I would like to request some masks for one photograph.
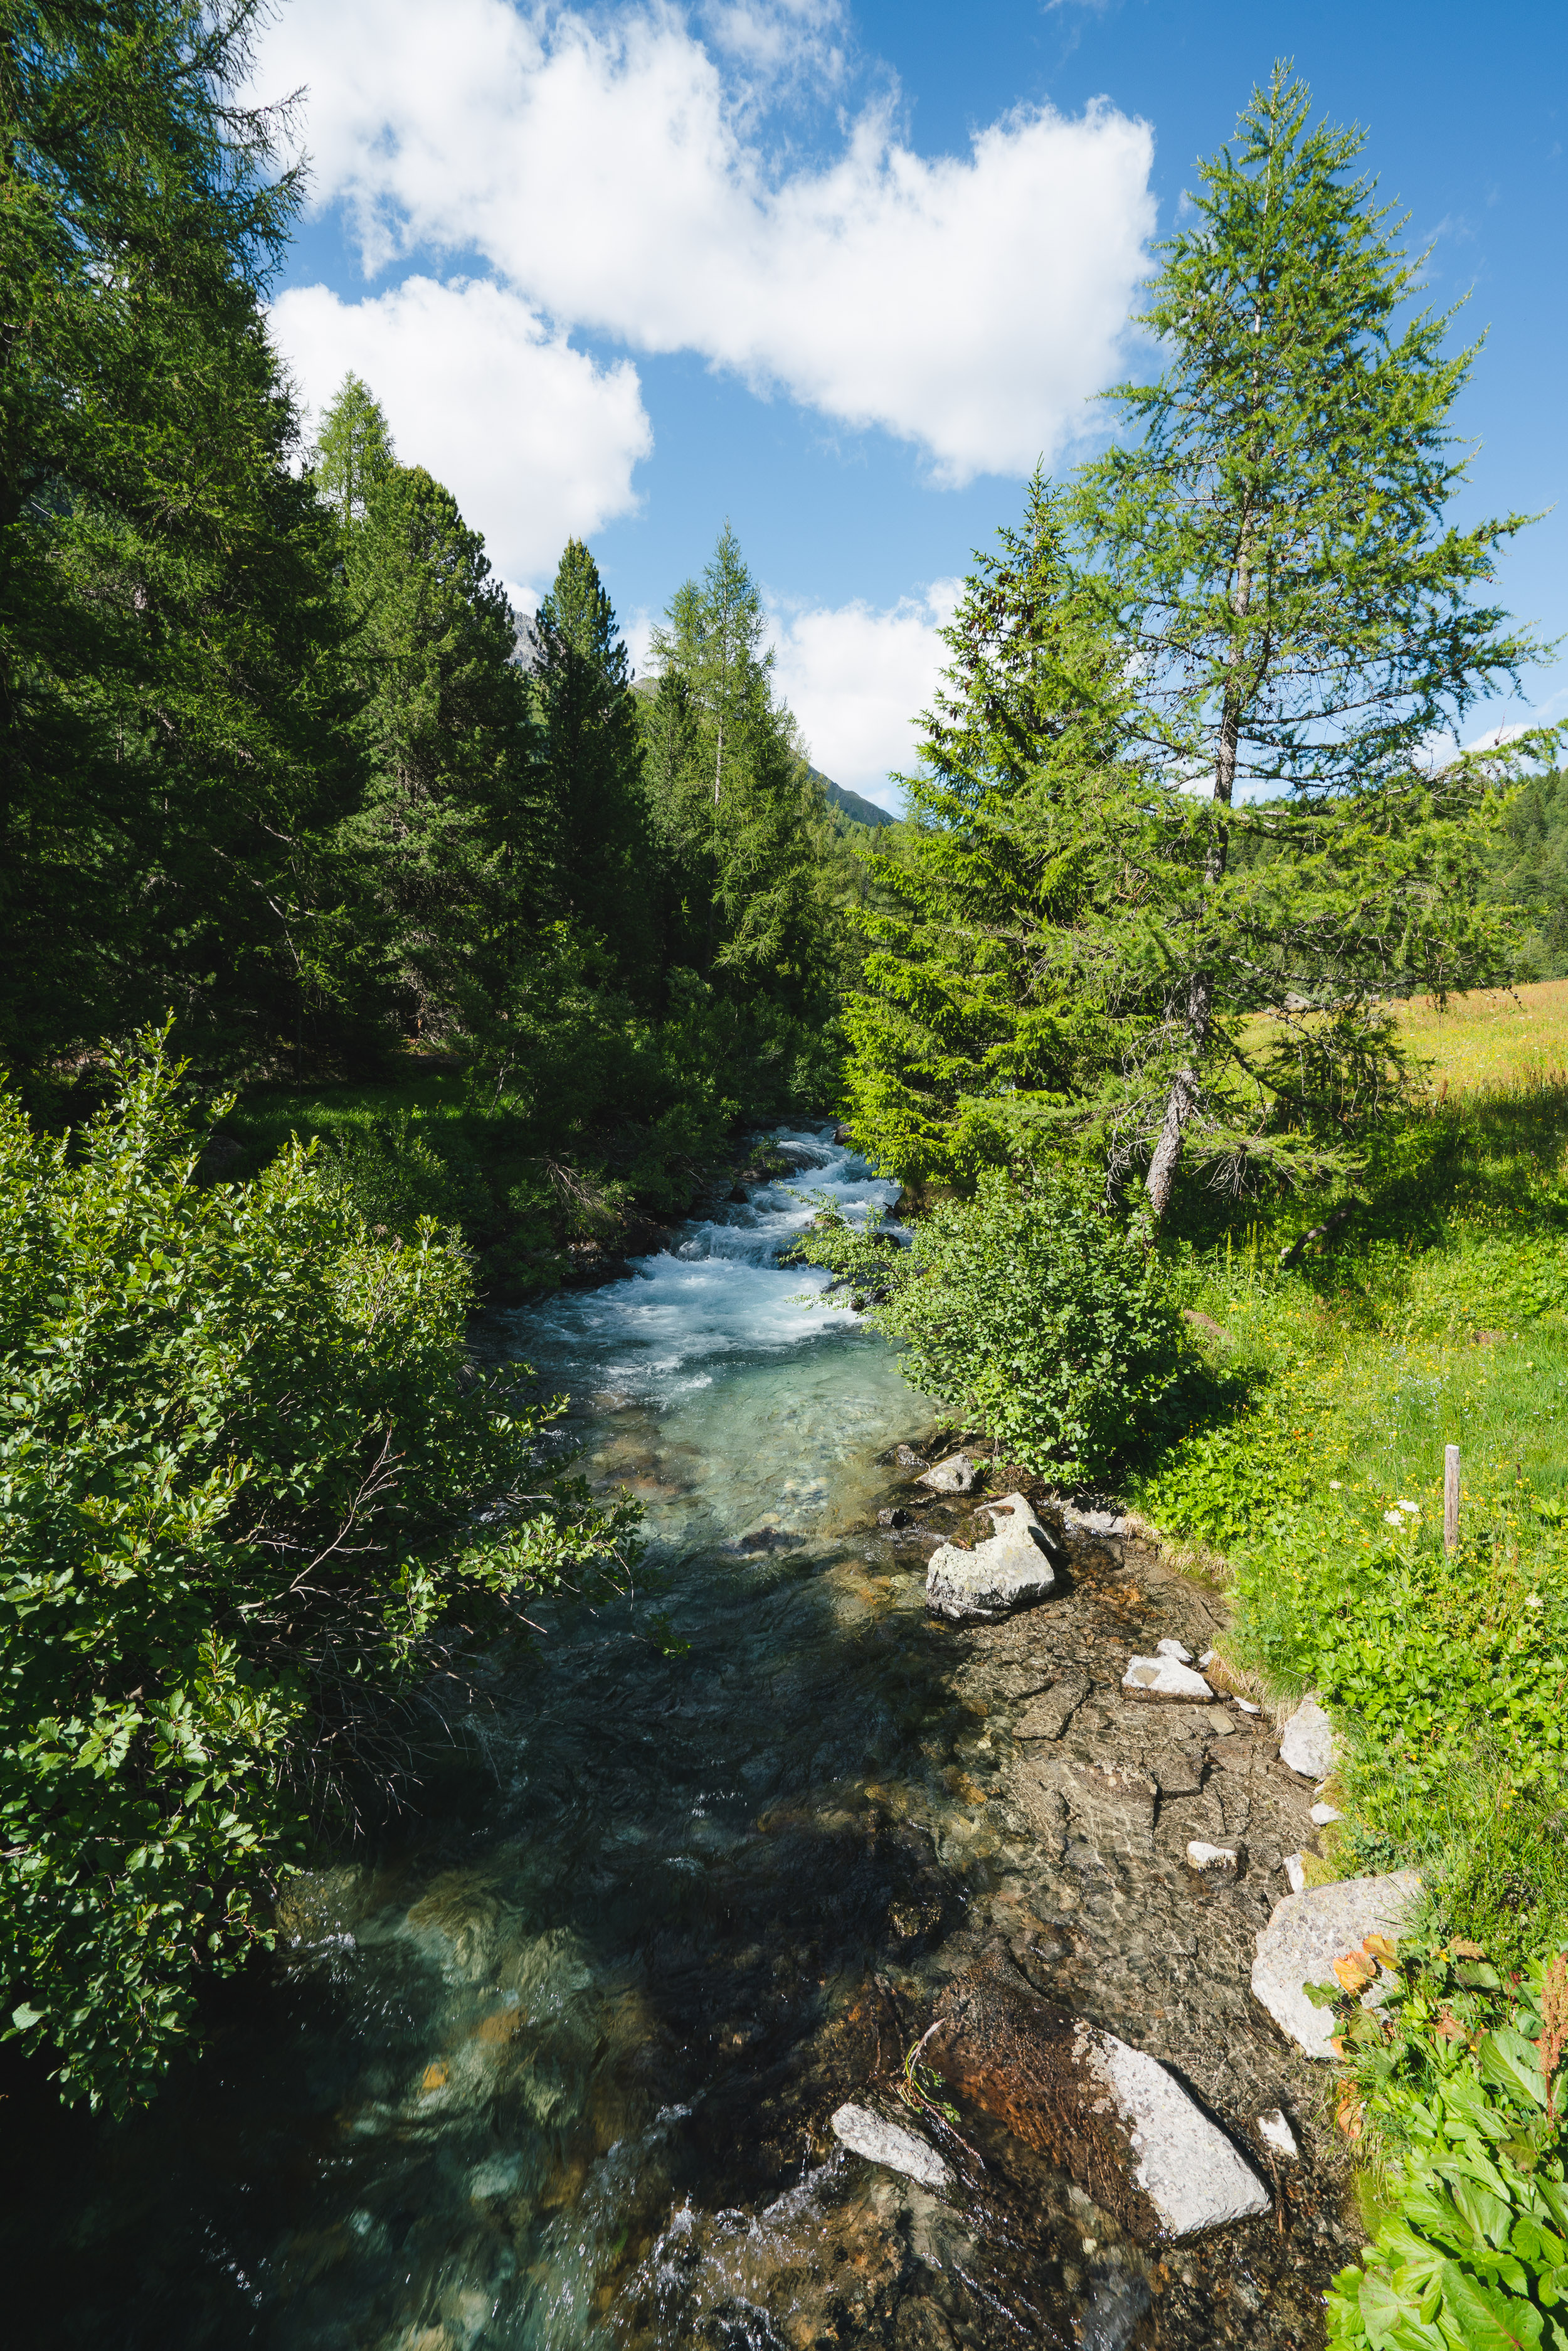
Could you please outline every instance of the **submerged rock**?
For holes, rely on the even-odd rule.
[[[1333,2011],[1309,2001],[1302,1986],[1333,1984],[1334,1961],[1351,1953],[1373,1932],[1396,1939],[1418,1899],[1421,1882],[1417,1872],[1407,1871],[1342,1881],[1293,1894],[1278,1903],[1267,1926],[1259,1931],[1251,1978],[1253,1993],[1281,2030],[1312,2057],[1327,2059],[1335,2025]],[[1378,1993],[1375,1984],[1363,1998],[1363,2006],[1374,2003]]]
[[[1183,1703],[1212,1704],[1215,1692],[1202,1675],[1168,1654],[1151,1657],[1133,1656],[1122,1679],[1123,1695],[1128,1698]]]
[[[1056,1585],[1056,1574],[1051,1557],[1051,1540],[1021,1494],[1013,1494],[988,1507],[996,1527],[995,1533],[968,1552],[946,1542],[934,1552],[927,1567],[926,1606],[953,1620],[992,1622],[1047,1597]]]
[[[1065,1522],[1069,1529],[1100,1536],[1121,1537],[1127,1532],[1127,1520],[1124,1514],[1111,1510],[1093,1510],[1082,1512],[1067,1510],[1063,1514]]]
[[[939,2028],[927,2044],[934,2061],[955,2087],[1037,2149],[1141,2241],[1187,2237],[1269,2210],[1270,2195],[1252,2168],[1158,2061],[1056,2003],[1040,1998],[986,1961],[970,1975],[954,1980],[942,1998]]]
[[[969,1455],[959,1452],[946,1458],[925,1471],[917,1482],[936,1492],[967,1494],[972,1490],[983,1474],[979,1464]]]
[[[1314,1695],[1309,1694],[1283,1728],[1280,1749],[1280,1759],[1301,1777],[1315,1783],[1326,1779],[1334,1763],[1337,1745],[1332,1725]]]
[[[831,2128],[841,2143],[852,2152],[901,2173],[935,2190],[946,2190],[954,2182],[950,2168],[923,2138],[863,2107],[853,2104],[844,2104],[831,2116]]]
[[[1238,1874],[1239,1855],[1236,1850],[1193,1839],[1186,1844],[1186,1856],[1189,1864],[1204,1879],[1218,1882],[1232,1881]]]

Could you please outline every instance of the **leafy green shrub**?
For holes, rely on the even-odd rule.
[[[1230,1424],[1199,1429],[1177,1446],[1135,1489],[1139,1510],[1170,1533],[1223,1552],[1284,1530],[1305,1499],[1306,1479],[1299,1446],[1281,1429],[1260,1416],[1239,1416]]]
[[[881,1280],[890,1290],[873,1320],[905,1344],[904,1368],[913,1384],[987,1432],[1023,1466],[1067,1478],[1096,1477],[1153,1421],[1176,1381],[1181,1325],[1164,1290],[1161,1269],[1135,1228],[1124,1227],[1059,1176],[1040,1176],[1019,1183],[998,1170],[981,1175],[974,1199],[938,1204],[917,1226],[905,1264],[873,1230],[847,1239],[831,1223],[803,1237],[800,1255],[854,1279]]]
[[[1383,2203],[1363,2265],[1343,2270],[1328,2295],[1329,2343],[1339,2351],[1512,2351],[1522,2345],[1568,2351],[1568,2097],[1562,2060],[1568,2035],[1568,1963],[1555,1951],[1509,1989],[1476,1944],[1374,1946],[1341,1959],[1341,2043],[1350,2072],[1338,2105],[1342,2127],[1382,2154]],[[1375,1971],[1381,1974],[1383,2004],[1367,2011],[1355,1996]]]
[[[431,1218],[475,1241],[495,1216],[489,1190],[474,1155],[443,1138],[444,1149],[423,1126],[418,1111],[403,1107],[386,1116],[347,1126],[322,1146],[322,1173],[336,1176],[370,1229],[412,1238],[422,1218]]]
[[[10,2034],[52,2044],[65,2091],[119,2106],[147,2093],[192,2018],[200,1971],[232,1970],[266,1928],[267,1892],[318,1823],[394,1766],[384,1708],[425,1684],[434,1655],[518,1629],[517,1598],[547,1588],[614,1585],[630,1563],[634,1511],[594,1510],[581,1487],[540,1467],[543,1411],[471,1367],[465,1342],[471,1283],[467,1256],[429,1221],[382,1246],[319,1159],[291,1145],[249,1186],[194,1185],[200,1140],[156,1034],[116,1062],[117,1097],[90,1126],[84,1153],[32,1133],[14,1100],[0,1094],[0,1368],[7,1405],[0,1462],[0,1969],[9,1991]]]

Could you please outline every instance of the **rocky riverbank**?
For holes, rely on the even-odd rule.
[[[1279,2029],[1250,1990],[1258,1938],[1290,1886],[1284,1863],[1315,1843],[1313,1784],[1281,1759],[1281,1729],[1254,1701],[1163,1702],[1124,1686],[1134,1658],[1203,1657],[1224,1628],[1222,1606],[1112,1514],[1065,1510],[1038,1488],[1022,1490],[1055,1564],[1050,1592],[996,1621],[928,1614],[921,1630],[968,1726],[950,1782],[973,1818],[966,1904],[948,1933],[891,1914],[888,1961],[865,1986],[837,2060],[818,2078],[817,2103],[840,2099],[834,2220],[816,2249],[804,2228],[778,2285],[751,2282],[783,2341],[887,2341],[901,2346],[1002,2343],[989,2302],[1035,2317],[1039,2340],[1095,2344],[1306,2346],[1322,2339],[1322,2292],[1358,2243],[1343,2158],[1327,2116],[1326,2076]],[[982,1492],[931,1491],[916,1449],[907,1447],[863,1556],[912,1578],[993,1534]],[[1163,2146],[1117,2067],[1142,2067],[1176,2136]],[[852,2307],[832,2290],[847,2261],[864,2277]],[[867,2156],[877,2128],[904,2137],[904,2155]],[[1217,2204],[1187,2189],[1206,2162],[1215,2168]],[[1162,2164],[1179,2181],[1174,2204],[1152,2190]],[[945,2176],[937,2187],[909,2152],[912,2138]],[[834,2116],[821,2112],[812,2137],[827,2154]],[[918,2042],[912,2088],[904,2060]]]

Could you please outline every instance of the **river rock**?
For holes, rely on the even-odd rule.
[[[1124,1514],[1108,1510],[1095,1510],[1081,1512],[1066,1510],[1063,1513],[1064,1522],[1070,1530],[1103,1536],[1118,1537],[1126,1534],[1127,1523]]]
[[[1076,1670],[1053,1682],[1047,1690],[1032,1698],[1014,1725],[1014,1737],[1021,1740],[1057,1740],[1061,1736],[1068,1720],[1089,1695],[1090,1684],[1088,1674]]]
[[[1170,1657],[1179,1664],[1189,1665],[1193,1663],[1192,1653],[1177,1639],[1168,1637],[1159,1640],[1155,1645],[1156,1655]]]
[[[949,2189],[954,2179],[950,2168],[923,2138],[863,2107],[845,2103],[831,2116],[831,2129],[845,2147],[857,2155],[904,2174],[935,2191]]]
[[[945,1458],[924,1472],[917,1482],[936,1492],[967,1494],[972,1490],[982,1474],[980,1467],[970,1455],[959,1452]]]
[[[1190,1865],[1206,1880],[1219,1883],[1234,1880],[1238,1873],[1239,1856],[1237,1851],[1193,1839],[1186,1844],[1186,1857]]]
[[[1137,1766],[1107,1761],[1073,1758],[1059,1763],[1053,1776],[1081,1832],[1095,1850],[1121,1853],[1141,1860],[1152,1860],[1154,1854],[1154,1826],[1159,1791],[1155,1779]]]
[[[1299,2158],[1299,2147],[1288,2120],[1281,2108],[1277,2107],[1260,2114],[1257,2118],[1260,2136],[1275,2153],[1291,2160]]]
[[[997,1531],[990,1538],[978,1542],[971,1552],[946,1542],[935,1551],[927,1566],[926,1606],[954,1621],[995,1621],[1047,1597],[1055,1586],[1056,1577],[1049,1552],[1050,1539],[1023,1496],[1015,1493],[989,1507]]]
[[[1326,1779],[1335,1761],[1337,1744],[1332,1725],[1314,1695],[1310,1693],[1284,1726],[1279,1752],[1281,1761],[1301,1777],[1315,1783]]]
[[[1202,1675],[1167,1654],[1151,1657],[1133,1656],[1122,1681],[1123,1695],[1128,1698],[1184,1703],[1213,1704],[1215,1692]]]
[[[1251,1978],[1251,1991],[1281,2030],[1312,2057],[1327,2059],[1335,2025],[1333,2011],[1307,2001],[1302,1986],[1332,1984],[1333,1962],[1355,1949],[1372,1931],[1396,1939],[1420,1896],[1420,1877],[1414,1870],[1382,1876],[1370,1876],[1316,1887],[1285,1897],[1276,1907],[1267,1926],[1259,1931]],[[1363,1997],[1363,2005],[1371,2005],[1377,1996],[1375,1983]]]
[[[955,2088],[1036,2148],[1139,2241],[1186,2238],[1269,2210],[1270,2196],[1254,2169],[1156,2060],[1071,2011],[1032,1993],[998,1960],[985,1960],[949,1985],[938,2006],[939,2029],[926,2044],[930,2057]]]

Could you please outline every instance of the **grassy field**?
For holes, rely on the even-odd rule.
[[[1349,1742],[1344,1825],[1326,1837],[1321,1874],[1416,1863],[1427,1876],[1443,1929],[1500,1945],[1515,1962],[1568,1929],[1568,1081],[1512,1082],[1495,1025],[1468,1079],[1391,1137],[1349,1223],[1309,1260],[1281,1270],[1279,1249],[1310,1210],[1242,1215],[1223,1234],[1186,1247],[1173,1269],[1200,1338],[1184,1433],[1145,1472],[1134,1499],[1155,1525],[1220,1559],[1237,1612],[1229,1647],[1237,1669],[1274,1698],[1314,1686],[1338,1712]],[[1461,1552],[1448,1561],[1440,1547],[1444,1447],[1462,1449]]]
[[[1400,1030],[1417,1054],[1431,1064],[1430,1082],[1435,1092],[1468,1092],[1552,1079],[1568,1081],[1568,978],[1452,998],[1440,1011],[1430,999],[1416,998],[1403,1008]]]
[[[1309,1259],[1281,1267],[1280,1247],[1317,1219],[1308,1202],[1239,1215],[1176,1249],[1171,1270],[1192,1316],[1197,1356],[1186,1386],[1187,1426],[1134,1483],[1134,1502],[1160,1531],[1193,1544],[1228,1585],[1234,1611],[1222,1677],[1274,1699],[1313,1687],[1335,1721],[1343,1755],[1325,1792],[1341,1813],[1303,1856],[1308,1883],[1416,1866],[1424,1899],[1397,1942],[1340,1959],[1333,2117],[1352,2147],[1367,2247],[1327,2298],[1334,2351],[1403,2351],[1568,2343],[1555,2318],[1568,2289],[1568,982],[1406,1011],[1406,1035],[1433,1065],[1427,1100],[1382,1142],[1348,1219]],[[1452,1443],[1462,1456],[1459,1546],[1442,1544],[1442,1455]],[[1375,1976],[1385,1998],[1369,2012],[1356,1995]]]

